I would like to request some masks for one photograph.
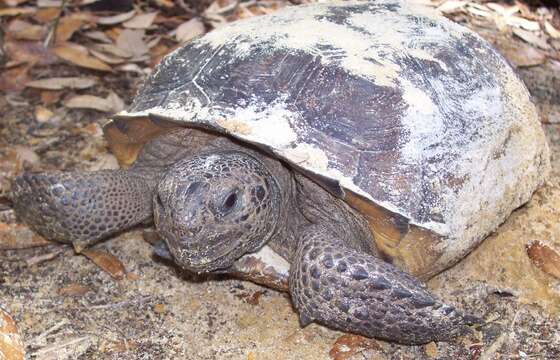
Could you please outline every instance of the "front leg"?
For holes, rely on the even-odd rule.
[[[142,176],[126,170],[101,170],[93,172],[77,172],[27,173],[16,178],[12,186],[14,208],[19,219],[24,221],[34,230],[48,239],[73,244],[78,251],[94,242],[148,220],[152,219],[152,188]]]
[[[376,257],[346,247],[344,243],[337,239],[327,230],[318,226],[311,226],[304,235],[294,258],[290,275],[290,290],[293,302],[299,312],[302,325],[315,321],[329,327],[370,337],[380,338],[405,344],[419,344],[440,340],[447,340],[468,331],[466,325],[475,319],[438,300],[418,280]]]

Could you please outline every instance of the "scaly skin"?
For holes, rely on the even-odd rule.
[[[13,185],[13,199],[17,216],[28,224],[38,233],[49,239],[73,244],[78,250],[108,236],[131,227],[152,218],[151,197],[152,190],[146,180],[133,172],[122,170],[103,170],[89,173],[69,172],[59,172],[35,174],[25,174],[16,178]]]
[[[332,234],[327,226],[310,226],[303,234],[290,271],[290,290],[293,302],[299,312],[302,325],[315,321],[340,330],[357,333],[367,336],[395,341],[406,344],[420,344],[436,340],[448,340],[468,330],[464,325],[474,319],[443,303],[432,295],[418,280],[376,257],[349,248]]]

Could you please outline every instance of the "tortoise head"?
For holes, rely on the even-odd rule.
[[[166,242],[175,261],[179,266],[198,273],[207,272],[227,268],[243,255],[257,250],[267,242],[273,233],[280,217],[281,195],[278,183],[262,162],[250,155],[239,151],[225,151],[199,155],[178,162],[167,169],[158,184],[154,197],[154,220],[158,232]]]

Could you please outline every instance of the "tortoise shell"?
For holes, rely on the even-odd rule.
[[[131,164],[144,143],[169,128],[178,126],[201,127],[256,145],[321,183],[327,189],[361,211],[369,219],[377,246],[386,258],[415,275],[426,278],[458,261],[501,223],[516,208],[528,200],[549,169],[548,150],[535,108],[525,87],[505,60],[486,42],[474,33],[438,15],[424,6],[397,0],[383,0],[372,2],[338,2],[289,7],[272,14],[239,21],[213,31],[187,44],[165,57],[148,79],[128,110],[117,115],[105,128],[109,144],[123,166]]]

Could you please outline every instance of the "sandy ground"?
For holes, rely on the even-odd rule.
[[[486,319],[486,325],[453,342],[411,347],[352,337],[336,341],[343,334],[314,324],[302,329],[287,295],[246,282],[224,278],[200,278],[191,276],[153,257],[151,245],[143,240],[141,230],[130,232],[95,246],[116,256],[124,265],[128,275],[118,282],[85,257],[57,245],[25,250],[0,252],[0,300],[18,323],[30,359],[371,359],[560,359],[560,328],[558,317],[560,306],[560,281],[536,268],[526,256],[525,245],[534,240],[542,240],[560,249],[560,229],[558,223],[560,203],[560,123],[547,123],[545,127],[552,149],[554,170],[547,186],[539,191],[530,203],[515,212],[505,224],[459,265],[430,281],[429,286],[444,299]],[[100,124],[103,120],[98,113],[74,111],[54,125],[35,127],[26,108],[15,106],[0,98],[5,124],[1,131],[4,145],[49,144],[38,150],[41,169],[90,168],[110,159],[104,156],[104,144],[92,123]],[[560,107],[560,69],[550,64],[520,71],[543,111],[558,111]],[[62,253],[54,259],[29,266],[26,261],[62,249]],[[119,91],[123,97],[129,96],[137,84],[133,81]],[[24,99],[32,104],[36,99]]]

